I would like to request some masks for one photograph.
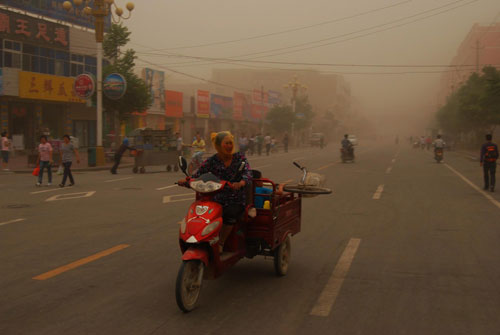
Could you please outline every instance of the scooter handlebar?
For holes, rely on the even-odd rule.
[[[304,168],[300,166],[297,162],[293,162],[293,164],[297,167],[302,170]]]

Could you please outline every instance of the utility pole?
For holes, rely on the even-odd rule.
[[[479,75],[479,56],[480,58],[479,49],[480,49],[479,46],[479,39],[476,39],[476,71]]]

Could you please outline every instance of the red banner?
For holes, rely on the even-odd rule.
[[[210,94],[208,91],[198,90],[197,93],[197,114],[196,112],[197,117],[204,118],[209,118],[210,116]]]
[[[255,89],[253,91],[253,103],[256,104],[267,104],[268,100],[268,92]]]
[[[174,117],[179,118],[183,117],[183,93],[174,91],[166,90],[165,93],[165,115],[168,117]]]
[[[255,121],[260,120],[264,120],[267,114],[268,109],[267,106],[265,106],[258,104],[252,104],[251,113],[251,119]]]
[[[238,92],[234,92],[233,101],[233,119],[239,121],[243,120],[244,107],[247,103],[245,94]]]

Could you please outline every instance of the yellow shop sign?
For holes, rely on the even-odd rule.
[[[19,74],[19,97],[23,98],[43,100],[81,103],[85,103],[85,100],[78,98],[74,91],[74,78],[65,77],[20,71]]]

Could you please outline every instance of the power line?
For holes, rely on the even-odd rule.
[[[192,45],[177,47],[161,49],[155,49],[151,48],[150,50],[159,51],[176,50],[183,49],[187,49],[211,46],[227,44],[263,38],[304,30],[328,24],[340,22],[374,13],[380,11],[399,6],[410,2],[413,0],[406,0],[401,2],[367,11],[352,15],[340,18],[325,21],[305,26],[287,29],[285,30],[269,33],[251,36],[242,38],[223,41],[216,42],[212,42],[203,44]]]
[[[381,27],[396,23],[402,21],[444,8],[464,1],[466,0],[457,0],[457,1],[415,14],[402,18],[385,23],[373,26],[352,32],[334,36],[327,38],[309,42],[286,47],[273,49],[236,56],[233,57],[244,57],[262,54],[277,51],[291,49],[324,41],[340,38]],[[472,0],[458,6],[429,15],[404,23],[364,34],[341,40],[308,47],[289,51],[245,59],[240,59],[240,61],[245,61],[252,60],[264,57],[269,57],[297,52],[325,46],[344,42],[378,33],[400,27],[416,22],[441,14],[445,13],[470,4],[480,0]],[[156,54],[148,53],[151,55],[175,57],[191,57],[195,58],[194,56],[190,56],[178,54]],[[211,63],[203,64],[199,64],[200,60],[196,62],[189,62],[171,63],[168,65],[178,65],[191,64],[208,65]],[[142,54],[149,54],[147,53],[139,53]]]

